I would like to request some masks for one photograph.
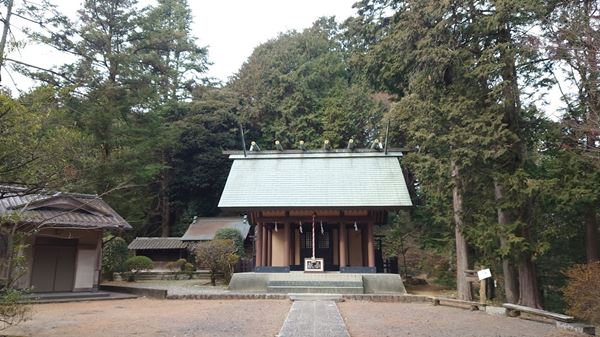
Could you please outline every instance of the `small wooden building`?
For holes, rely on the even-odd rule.
[[[350,150],[317,151],[273,151],[229,152],[233,163],[219,203],[220,209],[246,213],[254,226],[255,248],[255,265],[257,271],[290,270],[303,270],[306,259],[313,257],[313,241],[315,257],[323,259],[325,270],[347,272],[375,272],[375,256],[374,227],[387,222],[388,212],[412,206],[399,159],[402,155],[400,151]]]
[[[97,290],[101,266],[102,236],[105,230],[123,231],[132,227],[97,195],[41,191],[34,193],[22,188],[7,186],[0,186],[0,215],[6,215],[17,212],[21,214],[20,221],[17,225],[17,230],[27,234],[26,239],[27,246],[24,251],[26,272],[18,281],[19,287],[30,288],[35,292],[56,292],[89,291]],[[0,262],[5,262],[7,253],[6,238],[4,235],[0,249]],[[0,278],[7,276],[6,263],[1,263]]]
[[[197,218],[196,216],[182,237],[137,237],[129,244],[128,248],[134,251],[135,255],[140,255],[150,257],[154,262],[154,270],[167,270],[167,263],[175,261],[181,258],[187,259],[198,243],[213,240],[215,235],[220,229],[227,228],[231,228],[239,230],[246,243],[250,227],[250,225],[247,220],[241,217],[215,217]]]
[[[128,245],[128,249],[133,251],[136,256],[145,256],[151,259],[154,263],[153,270],[157,271],[164,270],[168,270],[167,265],[169,262],[173,262],[183,258],[184,259],[188,258],[190,249],[192,248],[188,243],[184,242],[178,237],[137,237]]]

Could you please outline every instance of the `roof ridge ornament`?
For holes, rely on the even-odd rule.
[[[305,151],[307,150],[305,144],[306,143],[302,140],[300,140],[299,143],[299,148],[301,151]]]
[[[383,149],[383,147],[379,140],[379,139],[376,138],[373,142],[370,148],[371,150],[382,151]]]
[[[284,150],[279,140],[276,140],[275,143],[275,147],[277,151],[282,151]]]
[[[261,151],[259,146],[258,145],[255,141],[252,141],[251,144],[249,151],[257,151],[255,152]]]
[[[355,149],[356,145],[353,138],[350,138],[348,142],[347,148],[348,150],[353,151]]]

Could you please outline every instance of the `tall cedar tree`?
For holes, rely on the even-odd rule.
[[[584,165],[580,173],[584,175],[580,181],[585,185],[596,180],[600,163],[600,81],[600,70],[598,64],[600,56],[600,37],[599,20],[597,14],[600,9],[598,2],[589,0],[572,0],[560,2],[544,25],[549,44],[549,55],[563,66],[565,76],[577,90],[575,97],[570,97],[563,93],[568,108],[564,117],[564,123],[569,136],[567,144],[567,148],[578,154]],[[600,197],[597,193],[586,193],[587,198],[575,198],[579,201],[574,206],[582,212],[579,217],[584,224],[586,234],[585,239],[587,262],[592,263],[599,260],[599,240],[597,207]]]
[[[532,228],[527,222],[528,200],[518,204],[506,204],[503,184],[524,165],[527,152],[518,79],[518,75],[528,80],[536,78],[535,53],[524,41],[527,36],[519,29],[536,22],[537,7],[529,4],[521,5],[508,1],[489,2],[455,1],[436,2],[420,1],[362,1],[358,7],[362,18],[359,22],[372,37],[359,40],[376,40],[376,44],[363,53],[362,62],[374,84],[398,95],[399,102],[396,115],[408,117],[401,120],[407,129],[409,140],[419,146],[418,157],[438,152],[434,159],[447,161],[447,171],[453,174],[453,212],[456,231],[458,280],[461,297],[466,297],[462,271],[467,263],[461,250],[467,249],[461,234],[465,219],[462,192],[467,180],[460,172],[478,172],[477,166],[488,161],[480,162],[476,159],[492,159],[493,171],[500,172],[501,179],[495,184],[498,206],[499,237],[503,244],[509,245],[507,238],[517,235],[527,242],[532,242]],[[517,255],[521,288],[520,303],[539,308],[540,303],[530,245],[521,245]],[[509,301],[516,303],[514,274],[510,268],[510,247],[503,247],[507,267],[504,271],[506,296]],[[517,58],[527,65],[530,60],[532,65],[521,67],[517,73]],[[356,31],[357,20],[353,20],[350,27]],[[473,191],[489,195],[479,189]]]

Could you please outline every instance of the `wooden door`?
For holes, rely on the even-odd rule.
[[[75,269],[77,246],[77,239],[42,238],[38,238],[34,247],[34,253],[31,284],[34,292],[67,292],[73,290],[75,275]]]
[[[324,259],[324,270],[334,270],[333,261],[333,250],[332,233],[331,229],[327,228],[322,232],[319,230],[316,231],[315,241],[316,241],[315,257]],[[312,231],[306,231],[301,236],[301,245],[300,249],[301,255],[301,263],[304,264],[304,258],[312,258]]]

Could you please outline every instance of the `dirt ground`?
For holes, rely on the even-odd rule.
[[[348,301],[337,304],[351,337],[390,336],[399,336],[424,337],[433,336],[456,337],[545,337],[587,336],[562,331],[549,324],[542,323],[513,318],[489,315],[483,312],[472,312],[462,309],[443,306],[434,307],[430,304],[408,303],[390,303],[355,301]],[[368,315],[368,319],[364,318]]]
[[[213,337],[230,336],[275,336],[279,331],[292,303],[286,300],[254,300],[232,301],[206,300],[202,301],[186,300],[159,300],[140,298],[140,299],[108,301],[96,301],[72,303],[44,304],[35,305],[32,320],[1,332],[0,335],[48,337],[71,336],[95,337],[118,336],[167,336],[171,337],[188,336],[209,336]]]
[[[160,300],[142,298],[138,299],[47,304],[34,305],[32,320],[4,331],[0,331],[0,336],[72,337],[139,336],[179,337],[204,336],[218,337],[231,336],[276,336],[283,324],[291,305],[290,300]],[[464,309],[420,303],[395,303],[356,301],[345,301],[337,304],[351,337],[392,336],[405,336],[418,337],[433,336],[456,337],[563,337],[585,336],[558,330],[552,325],[509,317],[488,315],[483,312],[470,312]]]

